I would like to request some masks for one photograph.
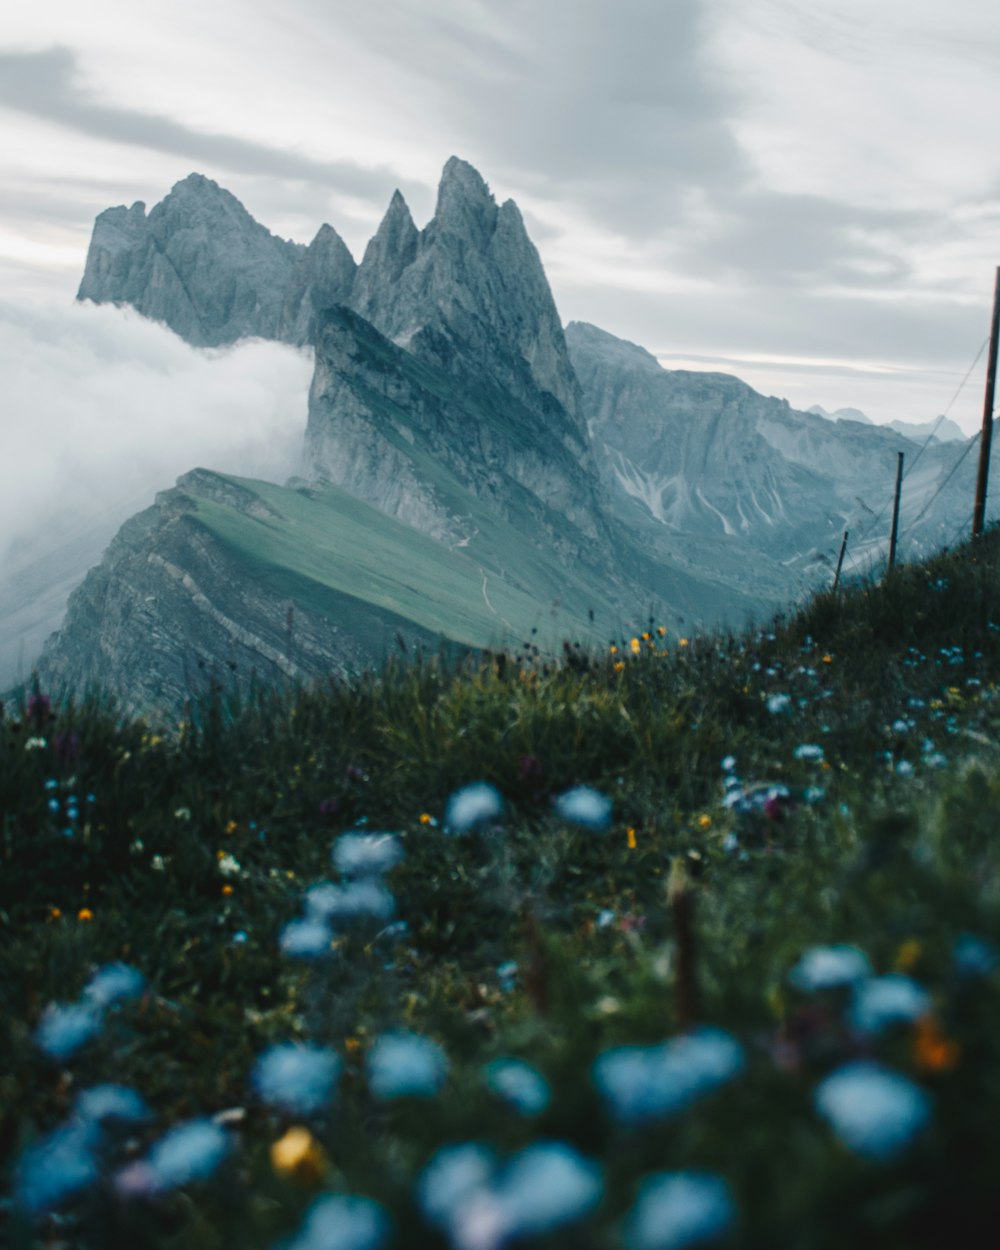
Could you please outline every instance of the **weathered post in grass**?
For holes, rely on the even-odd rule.
[[[984,530],[986,499],[991,447],[998,346],[1000,335],[1000,265],[996,270],[994,298],[989,347],[979,460],[973,518],[972,534],[973,540],[981,534]]]
[[[832,588],[835,593],[837,590],[844,560],[849,533],[849,531],[845,529],[839,554]]]
[[[904,452],[897,452],[898,460],[890,540],[888,564],[888,570],[892,571],[895,564],[898,535],[898,525],[904,456]]]
[[[692,1028],[697,1019],[696,946],[694,926],[694,896],[683,859],[675,858],[672,864],[667,887],[668,902],[674,926],[675,946],[674,975],[674,999],[677,1024],[683,1031]]]

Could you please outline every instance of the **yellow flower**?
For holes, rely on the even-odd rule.
[[[702,814],[698,819],[698,825],[702,830],[706,830],[710,828],[712,823],[711,817],[706,814]]]
[[[680,638],[678,641],[678,645],[681,647],[687,647],[689,644],[689,640],[686,638]]]
[[[321,1180],[327,1169],[326,1155],[321,1146],[305,1126],[293,1126],[277,1141],[272,1144],[270,1154],[272,1165],[275,1171],[282,1175],[291,1176],[299,1180],[311,1183]]]
[[[236,820],[229,820],[225,828],[225,832],[230,835],[236,831],[238,827]]]
[[[632,638],[629,644],[630,648],[633,653],[638,653],[640,650],[640,643],[638,638]]]
[[[93,913],[90,908],[84,907],[79,910],[77,914],[77,919],[82,922],[89,922],[93,920]]]
[[[642,640],[648,642],[651,637],[649,631],[644,631],[642,634]]]
[[[60,918],[62,914],[60,908],[56,907],[51,907],[49,914],[49,918],[52,920],[56,920]]]
[[[432,818],[429,813],[424,812],[419,815],[419,823],[422,825],[427,825],[431,823]]]
[[[613,666],[614,671],[619,672],[624,669],[624,661],[616,661]]]
[[[897,969],[902,972],[910,974],[918,963],[922,954],[922,944],[915,939],[908,939],[901,944],[897,951],[894,962]]]
[[[829,654],[825,654],[822,658],[822,663],[828,664],[832,663],[833,657]]]
[[[618,654],[618,649],[616,645],[611,644],[609,648],[609,653],[613,655]]]
[[[355,1055],[361,1050],[361,1042],[359,1038],[351,1036],[345,1039],[344,1043],[344,1047],[348,1054]]]
[[[666,628],[662,626],[658,626],[657,631],[658,635],[662,637],[666,635]]]
[[[636,833],[634,827],[628,827],[627,832],[627,841],[628,849],[635,850],[637,846]]]
[[[233,894],[233,886],[229,884],[224,884],[222,888],[221,892],[223,896],[229,896]]]

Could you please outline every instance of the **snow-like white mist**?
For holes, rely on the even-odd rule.
[[[24,309],[0,302],[0,593],[0,689],[26,673],[45,633],[57,623],[66,597],[126,518],[151,503],[156,492],[171,486],[179,475],[197,466],[280,482],[298,469],[312,365],[310,354],[276,343],[253,341],[220,351],[193,350],[169,330],[126,309],[87,304]]]

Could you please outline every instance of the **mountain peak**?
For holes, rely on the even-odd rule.
[[[496,202],[485,181],[474,167],[465,161],[453,156],[445,165],[439,185],[436,209],[433,224],[435,229],[447,233],[471,234],[481,246],[485,246],[496,225],[497,209]]]

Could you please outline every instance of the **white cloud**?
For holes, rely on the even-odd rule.
[[[95,525],[110,531],[191,467],[201,466],[279,481],[295,471],[303,435],[312,362],[308,354],[275,343],[247,342],[225,351],[205,352],[190,348],[166,328],[129,311],[108,306],[52,304],[30,309],[0,302],[0,375],[5,379],[0,430],[0,579],[57,544],[68,531]]]

